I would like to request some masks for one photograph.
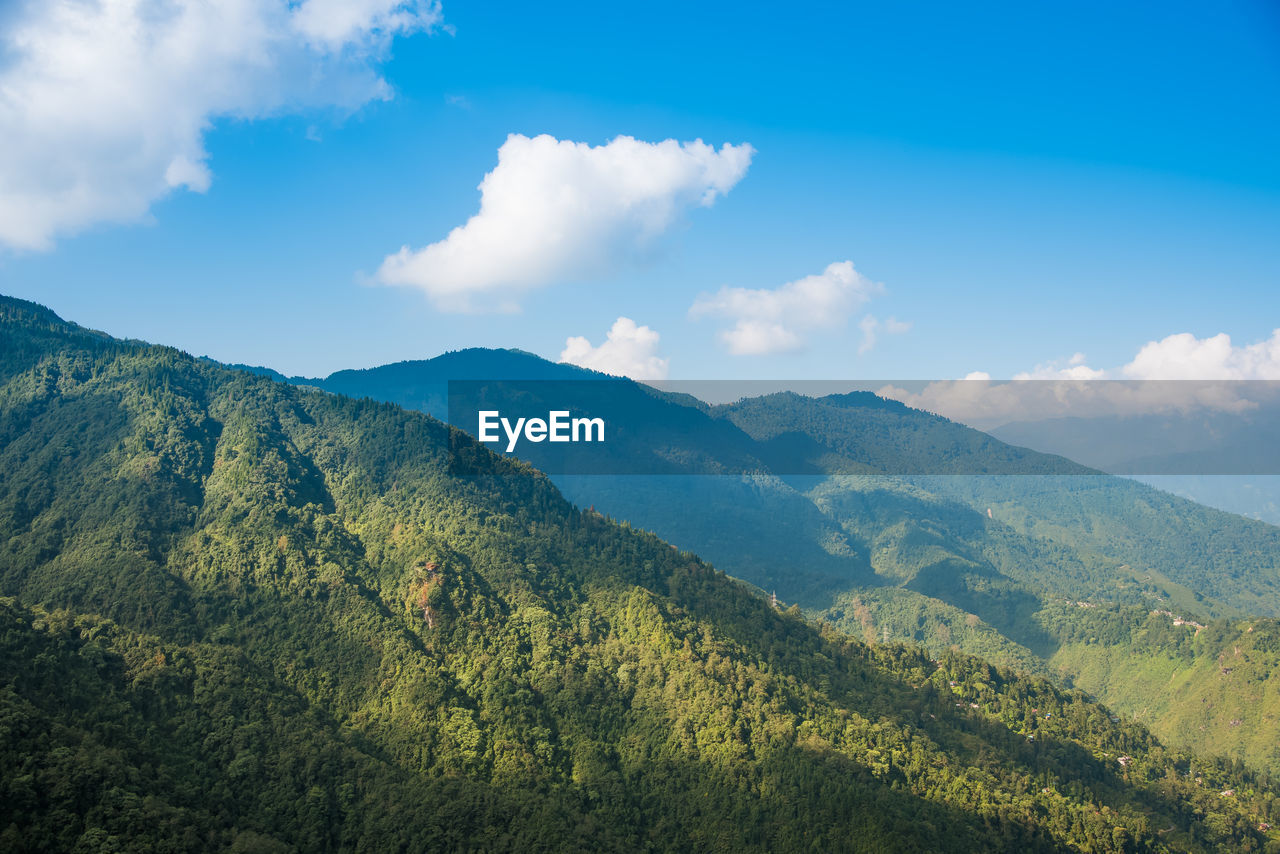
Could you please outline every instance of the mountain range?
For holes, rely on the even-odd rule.
[[[570,403],[602,411],[629,427],[606,457],[587,456],[586,474],[575,473],[547,446],[523,446],[515,453],[546,470],[569,499],[641,527],[707,558],[724,571],[865,640],[916,642],[935,652],[955,648],[1086,690],[1146,724],[1171,743],[1223,753],[1280,772],[1280,675],[1278,656],[1262,652],[1249,673],[1219,686],[1212,703],[1181,687],[1194,671],[1213,671],[1220,649],[1200,643],[1193,624],[1209,625],[1233,637],[1280,617],[1280,528],[1217,510],[1126,478],[1112,477],[1058,455],[1038,452],[868,392],[811,397],[782,392],[715,405],[511,350],[456,351],[437,358],[292,381],[346,395],[368,397],[426,411],[474,433],[474,404],[449,407],[449,381],[472,394],[481,386],[489,403],[545,410]],[[1103,648],[1131,663],[1125,670],[1092,666],[1099,649],[1079,627],[1100,613],[1131,615],[1136,607],[1193,639],[1161,650],[1117,636]],[[645,462],[661,449],[662,474]],[[1185,726],[1193,706],[1203,721]]]
[[[693,474],[547,476],[529,464],[494,453],[436,417],[374,398],[373,386],[283,381],[64,322],[45,307],[0,297],[0,845],[9,850],[963,850],[1220,851],[1280,848],[1276,796],[1266,764],[1182,750],[1052,675],[1055,656],[1085,647],[1226,656],[1227,622],[1214,622],[1193,636],[1147,611],[1152,596],[1219,616],[1255,640],[1242,659],[1275,654],[1274,529],[1003,444],[932,416],[861,399],[811,402],[780,399],[721,408],[640,392],[735,441],[726,461],[722,447],[692,446]],[[707,463],[767,462],[769,441],[808,420],[813,444],[785,458],[823,466],[809,451],[872,468],[892,458],[891,445],[848,441],[857,425],[881,425],[883,441],[1000,470],[1014,462],[1045,473],[978,478],[939,475],[702,473]],[[975,641],[895,643],[892,616],[921,607],[916,633],[970,628]],[[1084,482],[1070,502],[1036,493],[1042,478]],[[1027,666],[1007,667],[964,652],[984,641]],[[439,377],[414,378],[405,393],[428,409]],[[1092,608],[1064,599],[1101,583]],[[558,372],[524,354],[491,355]],[[790,606],[775,606],[761,591],[774,584]]]

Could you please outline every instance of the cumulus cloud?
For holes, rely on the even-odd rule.
[[[594,348],[586,337],[569,337],[560,356],[560,361],[618,376],[625,376],[641,380],[655,380],[667,378],[668,360],[657,355],[660,334],[647,326],[638,326],[631,318],[619,317],[608,332],[606,340]]]
[[[1084,363],[1088,360],[1082,352],[1076,352],[1064,364],[1058,360],[1040,364],[1030,371],[1025,371],[1014,375],[1013,380],[1093,380],[1106,378],[1106,371],[1093,369]]]
[[[448,311],[517,311],[520,293],[561,280],[604,274],[648,249],[686,208],[710,205],[744,177],[755,151],[750,145],[724,145],[718,150],[700,140],[684,143],[671,139],[653,144],[622,135],[599,147],[543,135],[532,138],[513,133],[498,150],[498,165],[480,182],[480,211],[444,239],[420,249],[403,248],[385,259],[375,278],[383,284],[414,286],[424,291],[440,309]]]
[[[1236,346],[1226,332],[1201,339],[1190,333],[1178,333],[1144,344],[1131,361],[1116,369],[1095,369],[1087,366],[1085,354],[1077,352],[1065,362],[1051,362],[1038,365],[1032,370],[1015,374],[1013,379],[1056,379],[1089,380],[1093,379],[1239,381],[1280,380],[1280,329],[1275,329],[1269,338],[1247,345]]]
[[[1120,374],[1130,379],[1259,380],[1280,380],[1280,329],[1276,329],[1268,339],[1245,346],[1234,346],[1229,335],[1223,333],[1200,340],[1190,333],[1175,334],[1143,346],[1133,360],[1122,368]]]
[[[690,317],[697,318],[708,316],[726,318],[734,322],[732,328],[720,331],[720,338],[730,352],[736,355],[763,355],[797,350],[803,348],[805,334],[813,330],[843,326],[854,311],[883,290],[883,286],[855,271],[852,261],[831,263],[823,272],[793,281],[774,289],[751,289],[739,287],[723,287],[717,293],[700,295],[690,309]]]
[[[1267,340],[1236,346],[1226,333],[1200,339],[1189,333],[1178,333],[1143,345],[1131,361],[1115,369],[1089,368],[1085,354],[1077,353],[1066,360],[1040,364],[1031,370],[1015,374],[1011,382],[993,382],[988,372],[971,372],[963,380],[934,382],[915,387],[888,385],[878,393],[977,426],[995,426],[1014,420],[1033,420],[1066,416],[1135,415],[1208,409],[1239,413],[1280,398],[1280,332],[1277,328]]]
[[[218,118],[248,119],[319,107],[351,110],[370,100],[389,98],[390,89],[375,69],[395,36],[437,27],[442,13],[434,0],[167,0],[27,0],[6,8],[0,35],[0,245],[18,249],[48,249],[55,238],[101,222],[126,222],[144,218],[152,202],[181,187],[203,193],[212,181],[203,136]]]
[[[314,45],[318,45],[330,51],[340,51],[353,46],[360,48],[368,46],[370,35],[377,39],[393,34],[417,31],[437,25],[441,18],[439,3],[420,0],[306,0],[291,9],[293,26]]]

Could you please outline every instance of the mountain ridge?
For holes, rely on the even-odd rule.
[[[571,500],[630,521],[709,558],[716,566],[863,639],[920,642],[936,652],[953,646],[1117,700],[1122,710],[1138,712],[1154,700],[1110,683],[1112,671],[1086,667],[1056,611],[1060,600],[1088,601],[1104,608],[1174,609],[1198,621],[1280,613],[1280,541],[1274,528],[1192,504],[1165,493],[1002,443],[952,421],[865,393],[815,398],[785,392],[699,409],[712,419],[731,422],[756,444],[742,447],[767,470],[780,459],[784,470],[812,474],[725,476],[551,476]],[[1280,770],[1275,758],[1255,747],[1267,738],[1233,730],[1233,737],[1208,739],[1177,724],[1183,713],[1172,708],[1167,718],[1143,718],[1166,738],[1193,746],[1202,744]],[[906,471],[943,471],[955,456],[993,455],[993,467],[1025,464],[1051,475],[882,476],[890,465]],[[833,457],[839,467],[859,466],[866,475],[823,475],[823,463]],[[389,382],[378,389],[381,398],[411,405]],[[1259,672],[1280,684],[1279,656]],[[1280,723],[1264,722],[1264,731],[1280,736]],[[980,459],[965,470],[982,470]]]
[[[686,551],[567,503],[543,474],[470,443],[476,476],[458,479],[446,466],[457,433],[427,416],[211,366],[175,350],[44,331],[6,315],[0,361],[0,563],[4,718],[1,831],[14,850],[108,846],[129,850],[336,850],[397,847],[808,850],[1154,849],[1195,850],[1266,843],[1274,796],[1254,773],[1163,748],[1144,728],[1117,721],[1087,698],[953,652],[933,660],[914,648],[862,644],[783,612]],[[1187,776],[1193,771],[1209,784],[1239,791],[1229,801]]]

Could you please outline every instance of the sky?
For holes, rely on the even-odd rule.
[[[38,301],[86,327],[309,377],[477,346],[512,347],[644,379],[884,379],[1052,377],[1280,379],[1280,7],[1269,0],[1144,3],[559,3],[225,0],[214,9],[194,0],[0,0],[0,293]]]

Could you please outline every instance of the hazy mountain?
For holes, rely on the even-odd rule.
[[[1150,414],[1067,417],[1009,423],[991,430],[992,436],[1051,453],[1059,453],[1112,473],[1148,475],[1237,475],[1280,474],[1280,451],[1274,439],[1280,429],[1280,404],[1270,402],[1276,387],[1271,383],[1224,383],[1222,393],[1243,397],[1251,390],[1264,399],[1245,409],[1215,409],[1202,406]]]
[[[1219,509],[1280,525],[1280,448],[1275,437],[1280,434],[1280,406],[1266,404],[1239,413],[1203,409],[1128,417],[1061,418],[1011,423],[991,430],[994,437],[1049,453],[1057,453],[1113,473],[1126,474],[1155,487]]]
[[[1280,525],[1280,475],[1135,475],[1134,479],[1164,491],[1213,507],[1275,525]]]

